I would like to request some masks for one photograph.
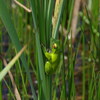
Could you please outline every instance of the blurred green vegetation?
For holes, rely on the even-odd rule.
[[[77,0],[27,0],[21,1],[23,0],[17,0],[22,4],[30,9],[33,12],[28,12],[13,1],[9,0],[5,1],[6,0],[0,0],[0,56],[4,58],[8,62],[12,61],[11,60],[24,45],[29,44],[25,52],[15,64],[13,68],[10,70],[13,74],[14,79],[20,94],[22,100],[61,100],[100,100],[100,79],[99,75],[100,67],[99,69],[100,63],[100,6],[100,0],[83,0],[80,2]],[[46,47],[47,51],[51,52],[50,51],[50,39],[53,38],[60,41],[61,45],[61,53],[59,56],[60,61],[58,63],[55,73],[51,75],[47,75],[45,72],[45,63],[47,60],[44,54],[42,49],[42,45]],[[4,95],[4,91],[3,84],[5,83],[9,91],[6,96],[9,100],[16,100],[13,87],[12,89],[12,82],[7,74],[3,81],[0,82],[0,100],[3,100]],[[0,57],[0,71],[3,70],[4,65]],[[73,24],[77,25],[76,26],[76,31],[73,32]],[[79,4],[79,9],[77,5],[76,7],[75,4]],[[74,19],[77,23],[73,23]],[[57,1],[58,1],[58,5],[56,7]]]

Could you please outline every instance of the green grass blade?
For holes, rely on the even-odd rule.
[[[9,13],[6,6],[4,1],[2,0],[0,0],[0,16],[7,30],[12,41],[15,46],[16,46],[18,52],[20,50],[21,48],[21,47],[17,34],[14,26]],[[33,86],[31,77],[29,71],[29,67],[28,66],[24,55],[21,56],[21,60],[23,64],[23,66],[24,66],[29,80],[32,91],[32,93],[34,97],[35,100],[37,100],[37,99],[34,88]]]
[[[50,44],[50,39],[52,35],[52,18],[54,5],[54,0],[49,0],[48,8],[47,13],[46,27],[46,34],[47,38],[46,36],[47,41],[47,45],[49,48]]]
[[[36,35],[36,42],[37,54],[38,58],[39,70],[41,82],[44,96],[45,96],[45,99],[47,100],[46,97],[47,99],[47,95],[46,92],[47,94],[46,89],[46,81],[45,76],[44,65],[42,53],[41,47],[39,39],[39,35],[37,33]]]
[[[38,73],[39,76],[37,76],[41,79],[37,79],[39,80],[37,81],[42,83],[38,84],[42,86],[42,90],[39,90],[43,92],[40,94],[44,94],[41,96],[46,99],[44,100],[47,100],[47,94],[46,89],[47,91],[46,86],[46,81],[44,67],[43,54],[42,56],[41,43],[40,38],[41,38],[39,33],[41,30],[40,26],[41,28],[42,23],[44,27],[44,23],[42,22],[41,21],[42,15],[41,18],[39,17],[41,19],[38,19],[40,24],[41,24],[41,25],[37,26],[37,24],[34,24],[37,22],[36,19],[35,7],[34,6],[36,3],[32,0],[30,0],[30,1],[32,8],[32,13],[33,19],[34,27],[36,34],[35,32],[36,44],[36,50],[37,56],[38,60],[37,58],[38,62],[37,66],[39,70],[38,71],[39,75]],[[43,35],[44,37],[44,32]],[[38,0],[37,2],[39,2]],[[39,13],[38,11],[37,13]],[[40,30],[37,30],[38,29]]]
[[[70,11],[68,24],[67,28],[68,34],[70,31],[71,22],[73,13],[74,4],[74,0],[72,0],[71,4],[71,8]],[[64,44],[64,48],[65,48],[67,40],[68,40],[68,35],[67,33],[65,39]]]
[[[62,0],[60,7],[60,9],[58,17],[56,26],[54,30],[53,31],[54,33],[52,35],[53,38],[57,38],[57,34],[59,29],[61,18],[63,11],[65,3],[66,0]]]
[[[2,82],[0,82],[0,100],[2,100]],[[0,61],[0,72],[2,70],[2,66],[3,66],[1,59]]]
[[[6,80],[4,80],[5,83],[9,91],[10,96],[7,97],[9,98],[13,98],[11,99],[16,100],[14,94],[13,93]],[[2,99],[1,98],[1,100],[2,100]],[[8,100],[9,100],[9,99],[8,98]]]
[[[32,8],[32,15],[34,23],[34,27],[37,31],[37,20],[35,14],[36,16],[35,4],[36,1],[30,0],[30,4]]]

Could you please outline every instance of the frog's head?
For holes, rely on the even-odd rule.
[[[52,48],[57,49],[58,47],[57,43],[54,43],[52,46]]]
[[[59,51],[60,47],[60,41],[58,40],[53,39],[52,42],[51,46],[52,50],[52,52],[56,53],[55,52]]]

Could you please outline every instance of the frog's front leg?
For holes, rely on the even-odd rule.
[[[52,58],[52,57],[51,53],[47,52],[45,52],[45,55],[48,60],[51,60]]]
[[[51,58],[51,53],[49,51],[48,53],[46,49],[42,44],[42,49],[45,56],[49,61]]]

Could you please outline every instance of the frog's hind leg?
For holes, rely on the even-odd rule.
[[[51,64],[48,60],[45,64],[45,70],[46,74],[47,74],[51,73],[52,67],[51,68]]]

